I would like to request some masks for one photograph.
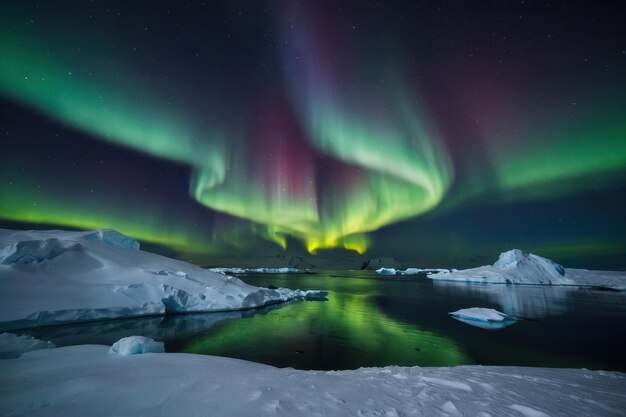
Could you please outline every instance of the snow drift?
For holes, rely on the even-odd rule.
[[[229,358],[179,353],[156,353],[122,356],[109,353],[109,346],[85,345],[28,352],[20,358],[0,361],[0,415],[61,416],[68,415],[91,416],[175,415],[180,417],[206,415],[225,416],[417,416],[622,416],[626,405],[626,375],[616,372],[564,369],[476,366],[441,368],[404,367],[362,368],[357,370],[328,372],[285,369]]]
[[[13,329],[74,322],[173,313],[224,311],[253,308],[294,299],[317,299],[325,297],[326,292],[260,288],[248,285],[238,279],[209,271],[187,263],[140,250],[136,240],[112,230],[102,230],[83,232],[51,231],[19,231],[0,229],[0,329]]]
[[[483,266],[471,269],[444,271],[434,274],[428,274],[428,278],[442,280],[476,282],[480,283],[554,285],[574,285],[606,287],[616,289],[626,289],[626,273],[622,272],[600,271],[590,271],[579,269],[568,269],[551,260],[532,254],[527,254],[518,249],[514,249],[500,254],[499,259],[491,266]]]

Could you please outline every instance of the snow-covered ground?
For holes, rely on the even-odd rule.
[[[445,271],[434,274],[428,274],[428,278],[440,280],[504,284],[567,285],[602,287],[618,290],[626,290],[626,272],[612,271],[592,271],[580,269],[573,269],[565,268],[551,260],[532,254],[526,254],[519,250],[515,249],[501,254],[498,260],[492,266],[488,265],[470,269]]]
[[[225,274],[233,274],[256,273],[294,273],[303,272],[296,268],[285,267],[273,268],[250,268],[228,267],[218,267],[214,268],[207,268],[207,270],[214,272]]]
[[[84,345],[27,352],[17,359],[0,360],[0,415],[29,416],[205,416],[446,416],[622,416],[626,406],[626,374],[614,372],[564,369],[465,366],[446,368],[390,367],[328,372],[285,369],[239,360],[219,357],[176,353],[148,353],[123,356],[110,351],[110,346]],[[131,340],[128,345],[137,353]]]
[[[55,348],[54,344],[48,341],[43,341],[35,338],[29,335],[18,335],[10,333],[0,333],[0,359],[15,358],[20,357],[23,353],[35,350],[50,348]]]
[[[238,279],[206,270],[191,264],[140,250],[138,241],[112,230],[102,230],[82,232],[52,231],[20,231],[0,229],[0,329],[12,329],[54,324],[171,313],[222,311],[245,309],[296,299],[309,299],[324,298],[326,292],[260,288],[248,285]]]
[[[473,308],[462,309],[449,313],[452,317],[469,325],[486,329],[499,329],[516,323],[518,319],[493,309],[476,307],[471,307]]]

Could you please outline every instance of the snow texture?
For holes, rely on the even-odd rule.
[[[296,299],[320,299],[326,296],[326,292],[260,288],[248,285],[238,279],[209,271],[188,263],[139,250],[139,244],[133,239],[111,230],[79,232],[55,231],[19,231],[0,229],[0,330],[6,330],[47,325],[107,319],[176,313],[223,311],[253,308]]]
[[[469,325],[486,329],[499,329],[515,323],[518,321],[513,317],[493,309],[474,307],[466,309],[462,309],[449,313],[452,317]]]
[[[109,351],[112,353],[124,356],[129,355],[152,353],[161,353],[165,352],[163,343],[154,341],[153,339],[141,336],[129,336],[131,337],[126,337],[119,340],[112,345]]]
[[[492,266],[483,266],[470,269],[445,271],[434,274],[427,274],[430,279],[498,284],[523,284],[546,285],[571,285],[605,287],[619,290],[626,289],[626,272],[592,271],[573,269],[567,269],[548,259],[532,254],[525,254],[517,248],[500,254],[498,261]]]
[[[0,415],[58,416],[73,415],[97,417],[101,416],[174,415],[179,417],[209,415],[216,416],[460,416],[622,416],[626,405],[626,374],[615,372],[546,368],[467,366],[444,368],[398,367],[368,368],[346,371],[304,371],[287,368],[283,369],[235,359],[189,354],[167,353],[121,356],[109,354],[109,346],[85,345],[28,352],[20,358],[0,361]]]
[[[16,358],[20,357],[23,353],[34,350],[50,348],[54,348],[55,346],[52,342],[36,339],[29,335],[18,335],[10,333],[0,333],[0,359]]]
[[[285,267],[275,268],[250,268],[228,267],[219,267],[217,268],[208,268],[209,271],[215,272],[223,274],[233,274],[256,273],[297,273],[302,271],[296,268]]]

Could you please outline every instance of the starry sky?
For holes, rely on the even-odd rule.
[[[366,257],[391,256],[425,266],[472,266],[492,262],[499,252],[515,247],[575,266],[626,269],[626,34],[622,22],[626,7],[622,2],[352,1],[93,1],[5,1],[0,4],[0,228],[113,228],[133,236],[157,251],[209,264],[211,260],[305,253],[340,257],[358,253]]]

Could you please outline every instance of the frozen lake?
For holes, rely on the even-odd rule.
[[[361,367],[394,365],[449,366],[465,364],[567,367],[626,371],[626,294],[556,286],[518,286],[433,282],[424,276],[382,277],[370,271],[326,271],[313,274],[246,274],[238,276],[251,285],[330,290],[329,301],[302,302],[254,311],[200,314],[120,320],[25,330],[35,337],[52,341],[59,346],[90,343],[111,344],[122,337],[137,334],[165,342],[166,351],[226,356],[279,366],[303,369],[353,369]],[[453,319],[447,313],[469,307],[493,308],[523,320],[505,328],[490,330],[474,327]]]

